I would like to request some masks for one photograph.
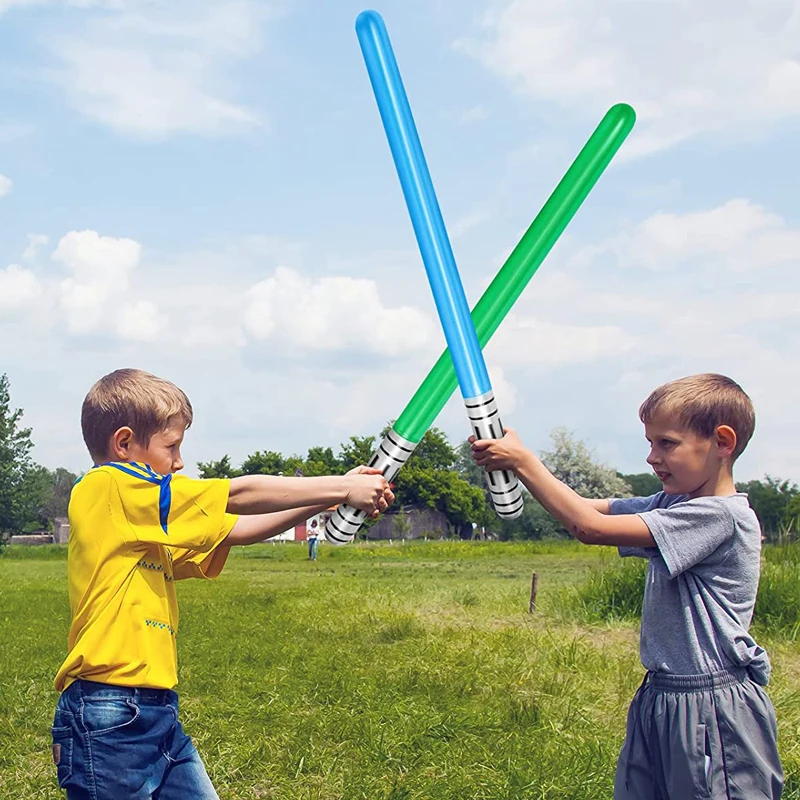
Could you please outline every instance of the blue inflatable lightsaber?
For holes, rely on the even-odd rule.
[[[385,25],[380,15],[374,11],[364,11],[357,17],[356,30],[422,257],[473,432],[480,439],[501,439],[504,434],[488,373],[414,121]],[[491,499],[497,514],[503,518],[517,518],[523,510],[523,497],[515,474],[507,470],[487,473]]]

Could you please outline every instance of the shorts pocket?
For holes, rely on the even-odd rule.
[[[57,778],[59,787],[64,787],[72,775],[73,744],[71,727],[51,727],[52,745],[52,758],[57,770]]]
[[[713,767],[710,736],[707,725],[701,723],[697,725],[695,755],[694,754],[695,786],[699,793],[697,796],[701,798],[707,798],[711,796],[712,769]]]
[[[95,700],[89,699],[84,700],[82,715],[82,721],[87,733],[91,737],[107,734],[133,725],[140,716],[140,708],[129,698],[99,698]]]

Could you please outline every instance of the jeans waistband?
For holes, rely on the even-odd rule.
[[[728,687],[737,684],[747,682],[750,678],[747,668],[735,667],[711,673],[698,675],[676,675],[668,673],[648,671],[644,682],[655,690],[678,692],[695,692]]]
[[[81,699],[89,698],[98,699],[102,698],[109,699],[124,699],[129,698],[140,704],[157,705],[177,705],[178,698],[177,693],[172,690],[137,687],[131,687],[108,684],[81,679],[77,679],[65,690],[65,694]]]

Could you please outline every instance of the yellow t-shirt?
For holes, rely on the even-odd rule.
[[[177,683],[177,649],[178,611],[174,581],[191,577],[216,578],[225,564],[230,548],[219,546],[238,518],[226,512],[230,483],[227,479],[197,480],[178,475],[161,476],[143,464],[119,462],[93,468],[73,488],[69,506],[68,586],[72,620],[68,640],[68,655],[55,678],[55,689],[62,691],[78,678],[116,685],[170,689]]]

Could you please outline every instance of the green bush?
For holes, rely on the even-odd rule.
[[[753,621],[755,626],[760,630],[796,641],[800,634],[800,544],[779,546],[769,546],[765,548],[758,593]]]
[[[562,616],[576,621],[589,622],[604,622],[620,620],[638,620],[641,615],[647,561],[639,558],[613,559],[603,557],[599,563],[591,568],[588,579],[582,584],[564,589],[562,597]],[[758,631],[796,641],[800,636],[800,543],[780,546],[768,545],[764,550],[760,581],[753,622]]]
[[[588,579],[576,587],[569,587],[563,590],[562,609],[564,616],[577,621],[592,622],[602,622],[622,620],[635,620],[641,617],[647,560],[638,558],[613,558],[603,557],[598,565],[591,567]]]

